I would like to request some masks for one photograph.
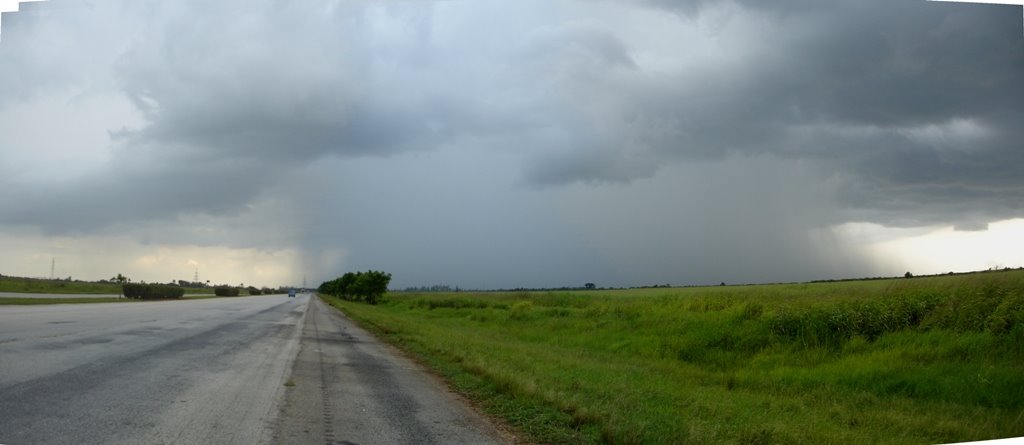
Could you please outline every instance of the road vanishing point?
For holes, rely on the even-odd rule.
[[[68,443],[83,444],[499,444],[512,442],[512,437],[501,431],[422,367],[383,344],[314,296],[268,296],[137,303],[70,304],[31,306],[0,306],[0,444],[15,445]]]

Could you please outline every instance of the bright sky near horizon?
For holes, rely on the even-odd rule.
[[[111,0],[47,14],[47,23],[21,22],[19,45],[0,45],[0,275],[48,276],[54,258],[57,276],[96,279],[121,274],[149,281],[191,279],[198,264],[200,280],[273,286],[327,280],[348,270],[374,268],[394,272],[396,287],[445,284],[467,288],[540,287],[596,283],[603,286],[760,282],[949,272],[1024,266],[1024,47],[1019,14],[953,4],[875,0],[808,5],[800,1],[662,1],[384,2],[317,0],[285,6],[271,0],[216,2],[198,15],[179,3]]]
[[[45,1],[43,0],[0,0],[0,12],[11,12],[19,10],[19,3],[26,3],[30,2]]]

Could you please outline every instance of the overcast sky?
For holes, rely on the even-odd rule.
[[[393,287],[441,284],[471,288],[563,286],[594,282],[601,286],[786,281],[1019,265],[1023,231],[1002,230],[1024,216],[1024,53],[1020,7],[927,2],[923,0],[772,1],[598,0],[437,1],[233,0],[205,1],[67,0],[30,5],[29,12],[3,15],[0,64],[0,274],[46,276],[55,257],[58,277],[104,278],[120,273],[150,281],[191,279],[197,265],[202,280],[263,285],[298,284],[305,274],[312,286],[349,270],[381,269],[394,273]],[[952,250],[921,256],[892,246],[940,245],[938,234],[982,236],[992,245],[965,265]]]

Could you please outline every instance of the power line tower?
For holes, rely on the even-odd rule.
[[[199,281],[198,272],[198,266],[196,263],[195,268],[193,282],[196,283],[200,282]]]
[[[51,257],[51,271],[50,278],[51,280],[54,279],[55,275],[55,257]]]

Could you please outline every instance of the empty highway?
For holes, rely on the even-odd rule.
[[[265,296],[160,302],[22,306],[0,306],[0,443],[9,445],[62,443],[109,444],[221,443],[225,444],[288,443],[361,444],[378,443],[502,443],[508,440],[422,369],[398,355],[316,299],[303,294],[296,298]]]

